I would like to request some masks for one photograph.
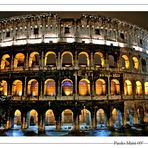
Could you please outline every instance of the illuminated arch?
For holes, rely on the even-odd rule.
[[[6,54],[2,56],[1,63],[1,69],[5,69],[10,68],[10,64],[11,66],[10,61],[10,55],[8,54]]]
[[[112,110],[110,122],[110,126],[113,126],[114,128],[118,128],[122,126],[122,113],[117,109],[115,108]]]
[[[97,125],[97,127],[101,127],[104,126],[102,127],[107,126],[107,118],[105,113],[103,109],[99,109],[96,113]]]
[[[51,125],[55,125],[56,122],[55,117],[53,112],[54,111],[50,109],[46,111],[45,116],[45,125],[47,126]]]
[[[7,91],[8,87],[7,86],[7,81],[3,80],[0,82],[0,90],[2,94],[3,95],[7,96]]]
[[[145,59],[141,59],[141,63],[142,69],[143,72],[147,72],[147,70],[146,65],[147,67],[146,60]]]
[[[15,80],[12,85],[12,95],[15,96],[22,96],[22,81],[20,80]]]
[[[81,110],[81,115],[79,115],[79,118],[80,124],[84,124],[90,126],[91,126],[91,115],[90,111],[84,108],[85,109]]]
[[[111,95],[119,95],[120,93],[120,84],[118,80],[116,79],[112,79],[111,82]]]
[[[98,79],[96,82],[96,95],[105,95],[106,93],[106,83],[104,79]]]
[[[68,79],[64,79],[62,82],[62,88],[64,95],[68,96],[73,94],[73,84],[72,80]]]
[[[33,52],[30,54],[29,61],[29,67],[33,67],[39,65],[39,53],[37,52]]]
[[[78,60],[79,66],[80,66],[84,67],[89,66],[89,57],[88,53],[84,52],[80,52],[82,53],[79,53]]]
[[[96,52],[94,55],[94,62],[95,66],[100,67],[104,67],[105,66],[105,62],[103,54],[100,52]]]
[[[137,57],[134,57],[132,58],[133,62],[134,66],[133,64],[134,69],[138,70],[139,68],[139,61]]]
[[[124,85],[124,94],[127,95],[132,95],[132,84],[130,80],[125,80]]]
[[[63,111],[62,114],[62,123],[73,123],[73,112],[69,109],[67,109]]]
[[[148,82],[146,82],[145,81],[144,86],[145,95],[148,95]]]
[[[22,53],[18,53],[15,55],[14,62],[14,68],[21,67],[23,67],[25,63],[25,55]]]
[[[83,96],[90,95],[90,81],[87,79],[81,79],[79,82],[79,95]]]
[[[44,83],[44,95],[51,96],[55,96],[56,94],[56,85],[55,80],[51,79],[47,79]]]
[[[46,53],[45,56],[45,66],[51,65],[52,66],[56,66],[56,53],[51,51],[50,51]]]
[[[66,50],[63,54],[62,52],[61,59],[62,66],[64,66],[68,67],[73,65],[73,54],[71,52],[67,51]]]
[[[28,84],[28,95],[33,96],[38,96],[38,81],[35,79],[33,79],[29,81]]]
[[[129,59],[127,55],[122,55],[123,61],[124,59],[123,67],[126,67],[124,68],[129,69],[130,65]]]
[[[14,124],[17,125],[21,125],[21,114],[20,110],[16,110],[14,114]]]
[[[32,109],[29,114],[30,124],[30,126],[33,126],[38,125],[38,114],[36,110]]]
[[[142,83],[140,81],[136,81],[136,93],[137,95],[141,95],[142,93]]]

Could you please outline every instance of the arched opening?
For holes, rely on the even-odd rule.
[[[96,82],[96,95],[105,95],[106,93],[106,83],[104,79],[98,79]]]
[[[90,111],[84,108],[85,109],[81,110],[81,115],[79,115],[80,129],[83,130],[90,129],[91,125],[91,115]]]
[[[78,61],[80,67],[85,67],[89,66],[89,57],[87,53],[85,52],[81,52],[80,54],[79,52]]]
[[[125,69],[129,69],[130,65],[129,59],[127,55],[122,55],[122,67],[127,68]]]
[[[137,57],[133,57],[132,59],[133,61],[133,65],[134,69],[138,70],[139,68],[139,61]]]
[[[38,96],[38,81],[34,79],[33,79],[29,81],[28,84],[28,95],[31,96]]]
[[[29,63],[29,67],[35,68],[33,67],[39,66],[39,53],[37,52],[33,52],[30,54]]]
[[[49,96],[55,96],[56,94],[56,85],[55,80],[51,79],[47,79],[44,84],[44,95]]]
[[[126,124],[132,126],[134,125],[134,110],[131,108],[129,108],[126,112]]]
[[[140,108],[139,106],[137,110],[138,120],[138,124],[143,124],[144,122],[144,110],[142,106],[140,106]]]
[[[11,61],[10,63],[11,60],[9,55],[7,54],[6,54],[2,56],[1,63],[1,69],[9,69],[11,65]]]
[[[3,79],[0,83],[0,94],[3,95],[7,96],[7,82],[4,80]]]
[[[140,81],[136,81],[136,93],[137,95],[141,95],[142,93],[142,85]]]
[[[148,95],[148,82],[146,82],[145,81],[144,86],[145,95]]]
[[[146,63],[146,62],[143,58],[141,61],[142,70],[143,72],[147,72]]]
[[[12,85],[12,95],[15,96],[22,96],[22,81],[18,80],[15,80]]]
[[[62,81],[62,94],[67,95],[65,96],[69,96],[73,94],[73,83],[70,79],[66,79]]]
[[[109,55],[108,59],[109,58],[108,62],[109,60],[108,64],[109,62],[109,68],[115,68],[116,66],[115,59],[113,55]]]
[[[116,79],[112,79],[111,82],[111,95],[119,95],[120,93],[120,84],[118,80]]]
[[[55,52],[50,51],[46,53],[45,58],[45,66],[56,66],[56,56]]]
[[[122,113],[118,110],[115,108],[112,110],[110,122],[110,126],[116,128],[120,128],[122,125]]]
[[[131,81],[127,80],[125,80],[124,85],[124,94],[127,95],[132,95],[132,85]]]
[[[61,61],[63,67],[69,67],[73,65],[73,56],[71,52],[67,51],[63,53],[61,57],[62,57],[62,61],[61,59],[62,63]]]
[[[79,95],[84,96],[90,95],[90,81],[87,79],[81,79],[79,82]]]
[[[29,126],[37,126],[38,124],[38,114],[36,110],[32,109],[29,114]]]
[[[99,109],[96,114],[97,119],[96,117],[97,121],[97,128],[102,128],[107,127],[107,118],[105,113],[103,109]]]
[[[54,111],[50,109],[46,111],[45,116],[45,126],[53,126],[54,125],[55,127],[56,120],[55,122],[55,117],[53,112]]]
[[[104,67],[105,63],[104,57],[102,53],[100,52],[96,52],[94,55],[94,63],[96,67]]]
[[[25,55],[23,53],[19,53],[15,55],[14,62],[14,68],[20,67],[24,67],[25,63]]]
[[[67,109],[63,111],[62,114],[62,122],[61,120],[62,124],[62,129],[65,130],[72,130],[73,128],[73,112],[69,109]]]
[[[16,110],[14,114],[14,128],[15,128],[19,127],[17,128],[21,127],[21,123],[22,125],[21,120],[21,114],[20,110]]]

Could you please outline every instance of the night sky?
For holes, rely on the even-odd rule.
[[[100,11],[102,12],[97,11],[99,12],[94,11],[96,12],[84,12],[86,11],[82,12],[70,12],[66,11],[68,12],[61,11],[63,12],[58,11],[60,12],[54,12],[52,13],[57,13],[60,17],[65,18],[78,18],[83,14],[93,15],[104,16],[113,18],[117,18],[117,19],[128,22],[132,24],[134,24],[147,30],[148,30],[148,11],[146,12],[138,11],[140,12],[132,12],[134,11],[130,12],[126,11],[122,12],[112,12],[114,11],[110,12],[109,11],[104,12]],[[8,12],[0,12],[0,19],[1,19],[14,16],[23,15],[34,13],[42,13],[40,12],[32,12],[26,11],[28,12],[21,12],[23,11],[19,12],[20,11],[16,12],[13,12],[15,11],[11,12],[10,11]]]

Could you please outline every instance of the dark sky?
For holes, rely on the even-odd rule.
[[[111,17],[116,18],[120,20],[128,22],[132,24],[138,25],[138,26],[143,28],[147,30],[148,30],[148,11],[146,12],[139,11],[137,12],[132,12],[134,11],[130,12],[126,11],[122,12],[116,12],[118,11],[114,12],[113,11],[111,12],[108,11],[104,12],[100,11],[96,12],[97,11],[93,12],[89,12],[91,11],[85,12],[86,11],[82,12],[70,12],[66,11],[68,12],[60,11],[62,12],[58,11],[60,12],[54,12],[52,13],[57,13],[60,17],[73,18],[78,18],[83,14],[95,15]],[[32,13],[41,13],[39,12],[32,12],[26,11],[28,12],[21,12],[23,11],[19,12],[20,11],[16,12],[13,11],[13,12],[8,11],[10,12],[0,12],[0,19],[4,18],[9,17],[20,15],[24,15]]]

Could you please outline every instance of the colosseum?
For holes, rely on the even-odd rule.
[[[35,129],[39,131],[56,130],[58,131],[63,130],[84,130],[106,128],[113,128],[117,129],[126,126],[144,125],[148,123],[148,35],[148,31],[137,26],[114,18],[110,18],[99,16],[83,15],[79,18],[75,19],[71,18],[61,18],[56,14],[46,12],[46,13],[18,16],[0,20],[0,125],[7,129],[19,128],[22,129]],[[2,121],[3,116],[5,117]]]

